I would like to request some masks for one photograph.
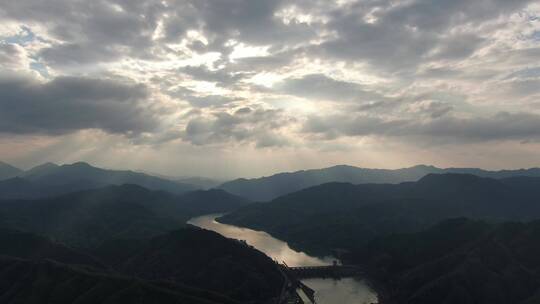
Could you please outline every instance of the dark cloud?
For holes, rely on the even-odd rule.
[[[364,103],[354,108],[354,111],[365,112],[379,111],[382,110],[382,111],[387,110],[394,107],[395,103],[394,102],[380,101],[374,101],[376,102],[372,102]]]
[[[148,0],[116,0],[82,1],[60,0],[41,1],[37,0],[6,1],[0,8],[0,18],[27,23],[40,24],[48,29],[48,33],[61,43],[53,42],[50,47],[43,49],[40,55],[51,64],[62,65],[81,63],[107,62],[122,57],[148,58],[153,59],[159,57],[163,42],[180,43],[191,29],[202,32],[209,44],[204,44],[199,41],[192,41],[189,46],[196,52],[218,51],[226,55],[234,49],[224,44],[231,39],[248,44],[261,45],[285,45],[290,42],[305,41],[316,36],[318,31],[306,24],[296,23],[286,25],[273,15],[287,2],[279,0],[225,0],[221,1],[205,0],[184,0],[170,1]],[[161,28],[161,37],[156,37],[158,28]],[[64,56],[67,60],[61,61]]]
[[[276,85],[275,87],[279,92],[306,98],[323,99],[333,101],[365,101],[363,102],[386,100],[386,98],[378,93],[367,90],[360,84],[349,82],[336,80],[321,74],[308,74],[310,75],[305,75],[300,78],[292,78],[284,80],[283,83]]]
[[[352,61],[367,62],[380,69],[386,68],[392,70],[397,70],[416,66],[422,59],[436,44],[437,40],[436,36],[430,33],[419,33],[402,25],[382,23],[371,24],[363,22],[361,18],[355,14],[348,14],[344,12],[340,12],[341,16],[334,17],[331,28],[339,33],[337,38],[328,41],[319,46],[313,47],[312,53],[317,56],[324,58],[333,58],[341,60]]]
[[[151,57],[152,36],[157,26],[157,22],[166,8],[161,1],[84,1],[54,0],[48,1],[23,0],[19,1],[8,1],[0,7],[0,18],[31,23],[39,23],[49,29],[49,35],[62,43],[54,43],[41,51],[40,55],[51,64],[62,65],[110,61],[123,56],[146,57]]]
[[[297,54],[293,51],[289,52],[286,52],[274,54],[270,56],[248,57],[237,59],[232,63],[230,63],[230,66],[235,69],[242,71],[249,71],[270,70],[285,66],[293,61],[294,58]]]
[[[461,71],[446,67],[433,67],[420,71],[416,74],[417,77],[428,78],[450,79],[461,76],[464,73]]]
[[[331,20],[327,27],[336,32],[336,38],[312,48],[312,53],[323,57],[328,56],[349,61],[363,61],[371,64],[376,68],[394,72],[405,69],[414,69],[420,64],[430,60],[429,55],[434,52],[436,56],[431,56],[431,60],[446,59],[458,59],[470,56],[482,44],[482,38],[470,33],[450,34],[455,27],[463,25],[477,25],[486,20],[493,20],[502,15],[507,15],[517,11],[533,0],[508,1],[502,0],[471,1],[465,0],[451,1],[423,0],[395,3],[391,1],[358,1],[344,9],[338,9],[330,12]],[[371,16],[367,12],[374,12]]]
[[[444,144],[449,143],[458,143],[481,142],[499,140],[532,140],[540,138],[540,115],[528,113],[517,113],[501,112],[493,116],[470,118],[460,118],[452,116],[448,116],[435,119],[422,120],[406,119],[386,119],[362,115],[353,117],[344,115],[326,116],[311,116],[304,125],[303,132],[317,135],[327,138],[334,138],[344,136],[370,136],[399,137],[405,140],[416,140],[426,143]]]
[[[331,33],[334,38],[312,47],[309,53],[352,61],[366,61],[382,68],[414,67],[434,50],[436,55],[433,59],[455,59],[471,56],[484,39],[471,33],[449,33],[452,28],[461,25],[473,25],[518,11],[533,0],[493,0],[477,1],[459,0],[455,1],[421,0],[396,3],[388,0],[372,1],[355,1],[338,9],[334,3],[321,1],[245,0],[180,0],[170,1],[148,0],[116,0],[82,1],[60,0],[22,0],[17,1],[6,1],[0,8],[0,18],[28,23],[38,23],[48,28],[51,36],[61,42],[44,49],[41,55],[52,64],[70,64],[108,61],[125,56],[141,58],[154,58],[160,55],[159,49],[163,42],[181,42],[189,30],[200,31],[208,42],[192,41],[190,47],[197,52],[220,51],[225,58],[234,48],[224,45],[230,39],[252,45],[270,45],[272,53],[308,45],[312,40]],[[293,6],[300,12],[317,17],[325,17],[328,22],[322,22],[315,19],[308,22],[293,21],[286,23],[275,15],[281,10]],[[253,58],[254,63],[276,65],[281,64],[283,59],[274,62]],[[161,27],[163,37],[155,38],[156,31]]]
[[[2,77],[0,81],[0,132],[4,133],[27,134],[62,134],[83,129],[99,129],[112,133],[134,134],[146,131],[151,131],[157,124],[157,119],[152,112],[144,108],[142,101],[148,97],[147,89],[143,85],[112,80],[71,77],[60,77],[48,82],[42,83],[23,78],[10,78]]]
[[[65,44],[49,48],[46,48],[40,51],[40,56],[49,64],[57,67],[79,65],[84,64],[88,64],[96,62],[110,62],[119,59],[123,54],[111,46],[95,47],[85,44],[72,43],[74,44]]]
[[[201,108],[210,107],[222,107],[227,105],[239,99],[231,98],[219,95],[214,95],[198,96],[192,95],[190,96],[186,96],[184,97],[192,106]]]
[[[499,0],[470,1],[466,0],[445,1],[443,0],[419,0],[406,2],[393,6],[387,10],[382,10],[379,17],[385,20],[404,25],[417,28],[423,31],[429,31],[444,32],[450,27],[465,24],[471,24],[475,25],[486,20],[494,19],[502,15],[506,15],[515,11],[532,2],[531,0],[517,0],[513,1]],[[387,4],[391,1],[385,1]]]
[[[197,14],[200,18],[204,32],[208,34],[211,38],[217,39],[224,37],[256,45],[275,44],[279,44],[301,40],[306,40],[318,35],[314,29],[306,24],[295,23],[288,25],[283,24],[279,19],[275,18],[275,12],[286,4],[295,3],[281,0],[224,0],[220,1],[206,0],[190,1],[192,6],[197,10]]]
[[[420,114],[424,114],[432,118],[438,118],[443,116],[447,114],[452,111],[454,107],[447,103],[438,101],[430,100],[423,100],[416,102],[409,105],[409,111],[413,113]]]
[[[135,134],[153,130],[158,124],[148,90],[155,89],[176,99],[188,102],[191,109],[173,114],[180,119],[163,130],[162,136],[149,136],[158,141],[179,137],[196,145],[231,142],[255,143],[259,147],[287,145],[287,135],[296,135],[289,129],[292,113],[247,105],[262,103],[291,95],[323,103],[331,101],[337,114],[332,116],[314,116],[307,118],[303,132],[329,138],[344,136],[393,136],[452,139],[456,141],[473,141],[521,139],[538,136],[536,114],[504,113],[488,117],[463,105],[470,95],[481,96],[491,88],[502,98],[533,101],[539,91],[538,68],[534,64],[540,57],[540,48],[525,41],[536,37],[518,37],[522,50],[507,44],[513,34],[521,30],[517,25],[502,35],[494,35],[506,26],[501,22],[534,0],[457,0],[453,1],[433,0],[394,1],[388,0],[337,1],[279,0],[100,0],[95,1],[63,0],[18,0],[4,2],[0,7],[0,20],[24,26],[24,37],[0,43],[0,64],[2,70],[22,69],[30,64],[40,64],[53,75],[115,75],[125,68],[125,76],[150,80],[148,86],[104,78],[60,77],[44,83],[22,79],[0,79],[0,132],[62,134],[82,129],[97,128],[112,133]],[[269,88],[250,83],[250,78],[261,72],[280,75],[305,75],[287,79]],[[333,65],[343,68],[343,75],[374,74],[373,82],[345,81],[332,78]],[[230,56],[237,46],[267,46],[267,55],[245,52],[243,59]],[[227,94],[218,95],[185,83],[186,79],[211,82]],[[472,91],[462,83],[490,79]],[[207,62],[195,67],[206,52],[215,52]],[[429,96],[421,93],[438,90],[452,93]],[[290,110],[284,99],[278,105]],[[186,125],[185,130],[178,131],[177,125]],[[312,62],[316,68],[303,67]],[[467,60],[478,55],[481,60]]]
[[[238,81],[249,75],[246,73],[233,73],[225,69],[215,70],[213,71],[203,66],[188,66],[180,69],[181,72],[188,75],[194,79],[204,81],[216,83],[220,86],[225,87],[229,87],[235,85]]]
[[[474,53],[481,45],[484,41],[486,40],[473,34],[459,34],[455,35],[451,35],[443,39],[438,45],[435,53],[432,58],[439,59],[460,59],[468,57]]]
[[[405,126],[410,122],[406,120],[386,120],[378,117],[363,115],[354,116],[350,115],[333,115],[329,116],[312,116],[308,118],[303,127],[303,132],[319,135],[327,139],[334,139],[343,136],[369,136],[374,135],[383,136],[389,134],[394,130]]]
[[[205,116],[201,116],[191,119],[186,126],[184,134],[182,138],[196,145],[202,145],[231,142],[253,142],[259,147],[280,146],[287,145],[288,141],[284,135],[280,133],[281,129],[291,124],[294,120],[288,117],[280,110],[244,107],[239,109],[232,114],[225,112],[214,112],[211,117]]]
[[[177,88],[167,90],[166,92],[169,96],[187,101],[190,105],[197,108],[222,107],[229,105],[236,101],[241,100],[237,98],[233,98],[221,95],[203,95],[187,88],[183,87],[175,87]]]

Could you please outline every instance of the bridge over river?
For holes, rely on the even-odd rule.
[[[337,279],[347,277],[352,277],[362,275],[362,273],[358,267],[350,265],[330,265],[328,266],[318,266],[296,267],[288,267],[289,271],[298,279],[314,278],[333,278]]]
[[[354,277],[362,274],[361,270],[357,266],[347,265],[337,265],[335,262],[333,265],[321,266],[289,267],[284,261],[282,264],[276,264],[284,277],[284,283],[281,294],[277,302],[279,304],[287,304],[292,303],[297,304],[304,303],[298,292],[300,289],[312,303],[315,303],[315,291],[300,281],[301,279],[312,278],[331,278],[338,279],[346,277]]]
[[[345,265],[336,265],[331,268],[333,258],[321,258],[291,249],[287,243],[264,232],[219,223],[215,218],[221,215],[213,214],[190,219],[189,223],[202,228],[215,231],[227,237],[239,240],[246,240],[242,243],[256,248],[275,260],[276,269],[280,271],[284,279],[280,296],[264,304],[278,304],[311,302],[316,296],[317,304],[344,304],[373,303],[378,301],[376,292],[362,279],[362,273],[358,268]],[[335,250],[331,255],[338,259],[342,254],[341,250]],[[291,266],[316,266],[314,267],[288,267],[280,261],[284,261]],[[357,274],[360,279],[356,279]],[[330,279],[335,278],[340,280]]]

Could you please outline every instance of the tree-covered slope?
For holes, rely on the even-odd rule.
[[[56,197],[34,200],[22,200],[0,201],[0,226],[47,235],[72,245],[85,247],[94,246],[111,237],[138,238],[145,238],[157,235],[183,226],[186,220],[192,217],[203,214],[229,211],[244,205],[246,201],[220,190],[198,191],[182,195],[175,195],[160,191],[151,191],[136,185],[124,185],[77,192]]]
[[[51,261],[43,260],[31,260],[0,256],[0,303],[13,304],[44,304],[48,303],[61,304],[79,303],[84,304],[98,303],[117,304],[130,304],[134,303],[147,304],[202,304],[223,303],[232,304],[237,302],[209,291],[200,290],[170,283],[152,282],[135,278],[112,274],[103,273]]]
[[[424,231],[412,234],[396,234],[374,239],[364,247],[354,251],[349,255],[348,262],[364,265],[376,277],[386,284],[388,302],[425,304],[432,303],[465,303],[488,304],[521,303],[533,303],[540,291],[540,222],[492,224],[464,219],[452,219],[444,222]]]
[[[437,175],[431,174],[415,182],[396,184],[367,184],[355,185],[344,183],[331,183],[313,187],[283,196],[267,203],[249,205],[222,217],[219,221],[266,231],[271,233],[289,242],[296,247],[324,254],[335,248],[359,246],[376,236],[397,232],[418,231],[446,218],[464,216],[474,218],[482,218],[496,221],[530,219],[540,217],[540,205],[536,198],[540,197],[540,178],[515,178],[498,180],[461,174],[447,174]]]
[[[151,280],[163,278],[191,286],[212,290],[241,301],[263,301],[279,294],[282,282],[282,278],[273,261],[262,253],[238,241],[225,238],[217,233],[192,227],[160,235],[146,242],[140,242],[136,240],[110,240],[95,250],[95,255],[114,267],[118,272]]]
[[[190,226],[146,240],[136,239],[110,239],[96,248],[76,249],[44,237],[29,233],[0,229],[0,240],[4,246],[0,247],[0,303],[76,303],[134,303],[201,303],[235,303],[239,301],[246,303],[264,303],[276,297],[281,292],[282,277],[273,261],[262,253],[240,242],[225,238],[219,234]]]
[[[105,264],[98,259],[87,253],[81,250],[74,249],[64,244],[53,241],[46,237],[30,233],[0,228],[0,254],[1,255],[16,257],[33,260],[53,260],[68,264],[83,265],[95,268],[102,269],[106,268]]]
[[[375,183],[398,183],[410,181],[416,181],[428,174],[442,174],[447,173],[470,174],[482,177],[496,178],[496,179],[513,177],[517,176],[540,177],[540,168],[513,170],[490,171],[474,168],[449,168],[443,169],[432,166],[421,165],[408,168],[391,170],[385,169],[370,169],[341,165],[322,169],[304,170],[295,172],[281,173],[265,177],[249,179],[239,179],[227,182],[219,187],[234,194],[248,198],[254,201],[266,201],[274,199],[280,196],[306,188],[332,182],[336,182],[356,184]]]
[[[6,179],[12,178],[15,177],[23,172],[22,170],[4,162],[0,161],[0,181]]]
[[[98,188],[113,185],[134,184],[152,190],[157,190],[166,191],[175,194],[183,194],[187,192],[197,190],[199,187],[146,174],[132,171],[111,170],[94,167],[86,163],[79,162],[60,166],[55,164],[49,163],[38,166],[23,172],[21,171],[4,179],[0,178],[0,199],[28,199],[55,196],[72,192]]]

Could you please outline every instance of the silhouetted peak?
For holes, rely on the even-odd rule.
[[[34,167],[25,172],[28,174],[32,174],[40,172],[44,172],[46,171],[53,170],[59,167],[58,165],[50,162],[48,162]]]
[[[0,161],[0,179],[4,179],[13,177],[21,174],[23,171],[9,164]]]
[[[75,163],[74,163],[70,165],[63,165],[66,166],[80,168],[95,168],[89,164],[85,162],[77,162]]]
[[[343,164],[339,164],[341,165],[336,165],[329,168],[326,169],[362,169],[362,168],[349,165]],[[321,169],[324,170],[324,169],[325,168]]]
[[[416,165],[409,168],[410,169],[414,169],[431,170],[435,170],[440,169],[432,165],[418,164],[420,165]]]
[[[17,168],[12,165],[2,161],[0,161],[0,167],[4,167]]]

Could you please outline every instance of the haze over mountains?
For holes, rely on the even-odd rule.
[[[134,184],[153,190],[160,190],[172,193],[181,194],[201,188],[196,186],[149,175],[147,174],[125,170],[108,170],[95,167],[83,162],[80,162],[72,164],[59,165],[48,163],[35,167],[27,171],[19,171],[16,177],[0,180],[0,198],[6,199],[29,198],[35,198],[63,194],[79,190],[92,189],[111,185]]]
[[[219,219],[221,222],[267,231],[291,243],[298,248],[328,254],[332,248],[342,248],[358,246],[377,236],[390,233],[418,231],[447,218],[460,217],[487,219],[499,221],[510,220],[528,220],[540,218],[540,177],[515,177],[499,179],[485,178],[467,174],[430,174],[415,182],[408,182],[397,184],[373,184],[327,183],[282,196],[267,203],[253,204],[246,206]]]
[[[221,213],[230,211],[246,204],[245,200],[220,190],[194,191],[181,195],[177,195],[161,191],[152,191],[136,185],[123,185],[76,192],[54,197],[29,200],[7,200],[0,202],[0,227],[32,232],[52,237],[58,240],[81,247],[95,246],[110,237],[137,238],[148,238],[175,229],[181,228],[188,219],[195,216],[211,213]]]
[[[451,304],[472,303],[482,304],[537,303],[540,299],[540,224],[540,177],[519,176],[496,179],[466,174],[445,173],[441,174],[428,174],[417,181],[394,184],[374,184],[326,183],[281,196],[269,202],[247,205],[216,220],[223,223],[265,231],[287,242],[294,248],[322,256],[340,251],[344,262],[362,266],[366,273],[384,286],[380,291],[380,303],[418,304],[447,303]],[[507,176],[506,172],[495,176]]]
[[[234,240],[227,239],[213,232],[202,230],[186,224],[187,219],[204,214],[229,212],[246,204],[247,200],[218,189],[189,191],[180,194],[159,190],[151,190],[135,184],[113,185],[122,182],[137,182],[148,186],[165,187],[174,185],[173,191],[179,189],[175,183],[145,175],[124,171],[105,170],[78,163],[64,166],[46,165],[22,173],[20,177],[8,179],[2,182],[5,187],[2,191],[16,190],[23,194],[30,189],[45,191],[32,193],[39,196],[48,193],[44,198],[0,200],[0,303],[7,303],[176,303],[263,303],[278,295],[283,280],[272,260],[260,252]],[[84,180],[79,185],[96,187],[107,184],[103,187],[73,191],[76,187],[65,187],[73,180]],[[17,183],[35,188],[8,188]]]
[[[179,194],[198,189],[220,188],[230,193],[255,201],[268,201],[285,194],[297,191],[305,188],[331,182],[342,182],[355,184],[372,183],[399,183],[409,181],[416,181],[428,174],[461,173],[498,179],[519,176],[540,177],[540,168],[492,171],[476,168],[438,168],[433,166],[421,165],[399,169],[378,169],[362,168],[346,165],[341,165],[325,168],[278,173],[270,176],[250,179],[242,178],[232,180],[223,183],[217,179],[198,177],[190,177],[178,178],[159,176],[127,170],[113,170],[98,168],[82,162],[71,164],[58,165],[51,163],[46,163],[25,171],[5,163],[0,163],[0,198],[31,198],[62,194],[73,191],[103,187],[109,185],[136,184],[152,190],[161,190]]]
[[[271,176],[251,179],[238,179],[222,184],[220,188],[237,195],[245,197],[254,201],[268,201],[285,194],[293,192],[309,187],[331,182],[343,182],[355,184],[370,183],[397,183],[409,181],[416,181],[428,174],[458,173],[473,174],[477,176],[495,178],[505,178],[515,176],[523,176],[540,177],[540,169],[538,168],[511,170],[491,171],[475,168],[449,168],[443,169],[432,166],[420,165],[408,168],[391,170],[387,169],[370,169],[344,165],[340,165],[327,168],[275,174]]]
[[[130,303],[136,300],[142,303],[272,303],[281,290],[282,277],[270,258],[243,243],[185,224],[190,218],[206,214],[226,213],[219,222],[265,231],[289,243],[291,247],[321,257],[339,251],[344,262],[362,266],[370,277],[385,286],[379,292],[388,303],[408,304],[455,303],[501,304],[510,302],[530,304],[540,299],[540,261],[538,253],[540,206],[540,169],[490,171],[471,168],[442,169],[423,165],[396,170],[370,169],[342,166],[280,174],[251,180],[240,179],[224,183],[218,189],[200,190],[217,184],[210,179],[190,178],[197,186],[133,171],[108,170],[81,163],[61,166],[49,163],[25,171],[3,164],[4,179],[0,181],[0,243],[11,244],[0,249],[0,301],[30,303],[37,297],[48,297],[57,303],[98,302],[105,298],[115,299],[111,303]],[[74,292],[57,292],[67,287]]]
[[[0,162],[0,180],[11,178],[19,175],[24,172],[23,171],[13,166],[8,164],[1,161]]]

